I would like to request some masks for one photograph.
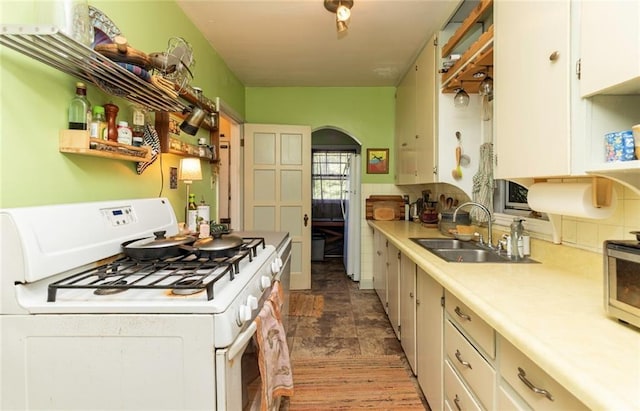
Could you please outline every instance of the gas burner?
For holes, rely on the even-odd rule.
[[[100,296],[107,295],[111,295],[123,292],[127,290],[127,288],[122,286],[127,286],[127,281],[123,279],[118,279],[120,280],[115,280],[111,282],[107,282],[102,284],[100,284],[100,288],[95,289],[93,293]],[[104,286],[108,286],[111,288],[101,288]]]
[[[172,294],[177,295],[192,295],[203,291],[201,278],[195,277],[187,278],[178,281],[173,285],[179,288],[173,288],[171,291]],[[188,287],[199,287],[197,288],[186,288]]]

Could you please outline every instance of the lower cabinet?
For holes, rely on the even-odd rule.
[[[373,286],[386,312],[388,313],[388,308],[387,304],[388,300],[387,295],[387,239],[383,234],[374,229],[373,275]]]
[[[416,351],[417,379],[431,409],[434,411],[443,409],[443,301],[443,287],[425,271],[418,267],[416,278]]]
[[[397,247],[390,243],[388,243],[387,248],[387,301],[388,309],[387,313],[391,324],[397,338],[400,339],[400,253]]]
[[[589,409],[501,335],[497,335],[494,329],[458,298],[445,288],[375,229],[374,232],[374,286],[382,303],[386,305],[388,318],[404,350],[409,363],[432,410],[500,410],[580,411]]]
[[[416,264],[404,254],[401,253],[400,258],[400,338],[401,344],[413,373],[417,375],[416,356]]]

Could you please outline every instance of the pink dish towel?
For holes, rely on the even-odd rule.
[[[255,337],[258,348],[258,359],[262,384],[262,392],[261,411],[268,411],[274,408],[276,398],[282,396],[293,396],[293,377],[286,337],[277,306],[271,299],[274,295],[273,290],[270,297],[264,304],[255,320],[257,328]],[[281,294],[276,290],[275,294],[278,298]]]

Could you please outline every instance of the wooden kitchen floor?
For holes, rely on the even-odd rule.
[[[337,356],[396,355],[401,356],[410,376],[410,370],[399,341],[395,336],[379,298],[374,290],[358,290],[358,284],[346,276],[341,258],[329,258],[322,262],[312,262],[312,290],[291,291],[291,295],[298,294],[322,296],[324,300],[324,305],[320,315],[307,313],[299,316],[290,316],[287,335],[292,361],[299,358]],[[408,377],[414,383],[426,409],[429,409],[414,377]],[[281,410],[289,410],[286,399]]]

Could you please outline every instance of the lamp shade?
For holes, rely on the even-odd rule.
[[[199,158],[187,157],[189,158],[183,158],[180,160],[179,177],[178,175],[179,180],[187,182],[187,181],[202,180],[202,174],[200,160]]]

